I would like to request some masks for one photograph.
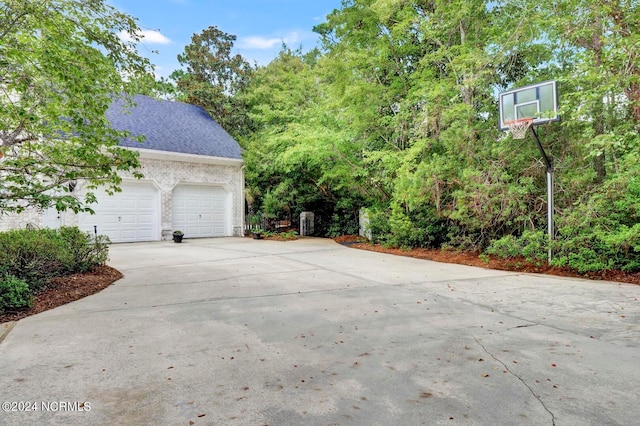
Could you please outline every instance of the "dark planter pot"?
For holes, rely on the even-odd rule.
[[[176,243],[181,243],[184,236],[183,234],[173,234],[173,241]]]

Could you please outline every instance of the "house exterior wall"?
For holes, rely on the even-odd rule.
[[[244,177],[242,161],[229,159],[197,156],[145,150],[140,150],[141,171],[145,176],[143,180],[151,182],[160,189],[161,205],[160,223],[162,239],[171,239],[172,227],[172,199],[173,189],[179,184],[196,184],[222,186],[231,196],[231,212],[232,232],[233,236],[243,236],[244,216]],[[39,227],[46,227],[51,221],[51,215],[57,215],[53,211],[43,212],[31,209],[18,215],[5,215],[0,217],[0,230],[23,228],[32,225]],[[78,225],[78,218],[72,211],[60,213],[62,225],[73,226]],[[130,174],[122,174],[123,180],[135,180]],[[78,185],[77,191],[80,195],[83,190],[82,185]]]
[[[231,219],[234,236],[243,236],[244,184],[242,166],[195,163],[171,160],[147,159],[141,159],[142,167],[142,173],[159,187],[161,192],[161,223],[163,239],[170,236],[172,232],[172,201],[173,189],[179,184],[203,184],[221,186],[231,194]]]
[[[20,214],[7,214],[0,216],[0,231],[5,231],[13,229],[23,229],[32,226],[42,227],[44,218],[43,214],[35,209],[29,209]]]

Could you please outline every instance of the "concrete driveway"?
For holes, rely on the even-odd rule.
[[[0,424],[95,425],[374,425],[463,424],[574,425],[639,424],[640,409],[640,286],[503,272],[425,261],[351,249],[318,238],[284,242],[228,238],[150,243],[113,245],[110,264],[124,272],[125,278],[100,293],[77,302],[19,321],[0,345],[0,393],[4,412],[0,412]]]

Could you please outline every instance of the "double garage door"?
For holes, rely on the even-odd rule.
[[[79,226],[81,230],[93,233],[95,226],[99,234],[107,235],[112,242],[158,241],[161,237],[161,211],[160,192],[153,184],[141,182],[130,182],[121,184],[122,191],[111,196],[101,191],[95,192],[99,203],[92,205],[95,215],[83,214],[79,216]],[[203,237],[219,237],[232,235],[229,196],[222,187],[187,185],[181,184],[174,188],[172,197],[173,213],[172,229],[184,231],[186,238]]]

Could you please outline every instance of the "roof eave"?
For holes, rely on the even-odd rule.
[[[150,159],[170,161],[175,161],[195,163],[219,165],[240,166],[244,165],[244,160],[240,159],[199,155],[166,151],[154,150],[141,148],[125,147],[128,149],[139,152],[142,159]]]

